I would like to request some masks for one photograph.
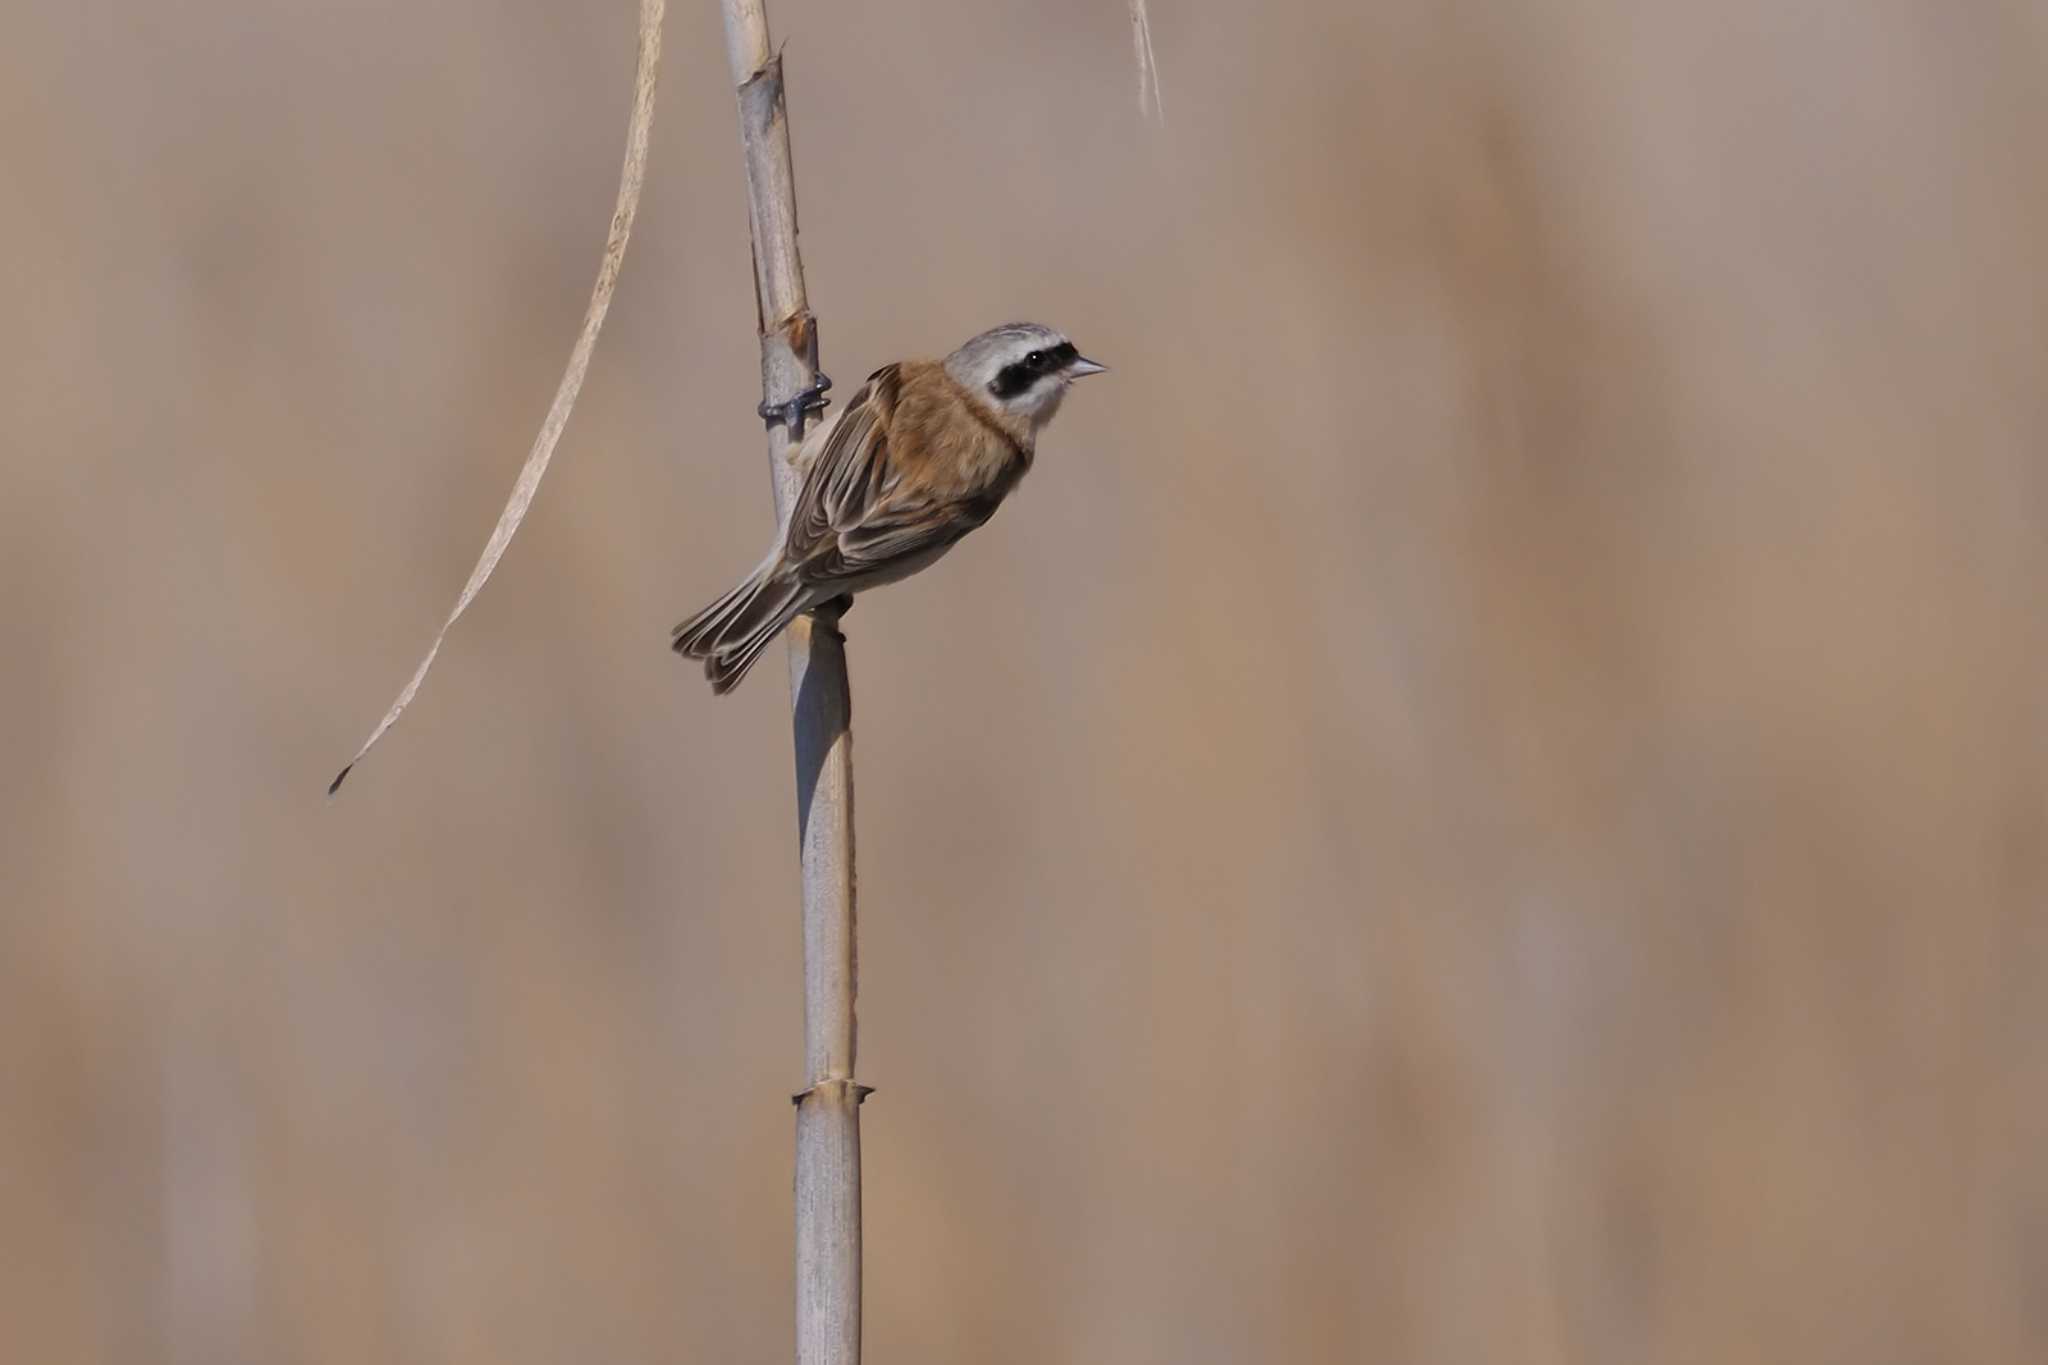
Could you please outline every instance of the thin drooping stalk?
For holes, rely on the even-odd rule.
[[[858,1365],[861,1333],[861,1225],[859,1103],[868,1090],[855,1081],[856,925],[849,685],[836,612],[823,610],[790,626],[790,669],[802,873],[806,1088],[796,1096],[796,1312],[798,1365]],[[763,0],[722,0],[746,168],[757,297],[764,401],[779,407],[810,386],[817,372],[817,330],[806,297],[800,257],[781,61],[771,48]],[[770,427],[769,448],[778,520],[785,519],[797,486],[788,427]]]
[[[332,798],[354,768],[398,720],[417,694],[451,629],[493,574],[528,511],[578,397],[619,276],[644,183],[660,60],[665,0],[639,0],[638,64],[621,178],[607,242],[584,321],[553,400],[501,516],[459,596],[417,668],[353,758],[334,776],[327,793]]]

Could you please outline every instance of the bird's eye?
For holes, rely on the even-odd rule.
[[[1025,358],[1025,363],[1033,368],[1042,368],[1046,359],[1046,353],[1041,350],[1035,350],[1028,353]]]

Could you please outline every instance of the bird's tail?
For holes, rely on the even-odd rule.
[[[715,693],[725,693],[736,687],[770,642],[808,605],[804,589],[771,560],[740,584],[674,629],[672,646],[679,654],[704,660],[706,674]]]

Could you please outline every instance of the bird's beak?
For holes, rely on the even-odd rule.
[[[1107,372],[1108,367],[1083,357],[1077,357],[1066,366],[1066,375],[1071,379]]]

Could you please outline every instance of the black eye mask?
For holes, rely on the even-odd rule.
[[[1056,347],[1029,352],[1024,358],[1003,367],[989,386],[991,393],[999,399],[1008,400],[1025,392],[1044,375],[1058,372],[1078,357],[1077,348],[1070,342],[1062,342]]]

